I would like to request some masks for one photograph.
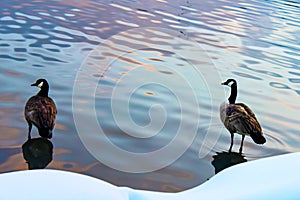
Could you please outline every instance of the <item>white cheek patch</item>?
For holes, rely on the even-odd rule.
[[[40,89],[43,85],[43,82],[42,82],[38,84],[38,86]]]
[[[231,87],[234,82],[232,81],[228,83],[228,87],[229,85]]]

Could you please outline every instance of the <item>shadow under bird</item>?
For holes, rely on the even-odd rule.
[[[248,161],[244,158],[246,157],[241,154],[243,153],[231,152],[216,152],[216,155],[213,155],[213,159],[211,163],[214,166],[215,170],[215,174],[216,174],[225,169],[232,166],[241,163],[246,162]]]
[[[39,138],[28,139],[22,146],[23,157],[28,165],[28,169],[43,169],[52,161],[53,157],[53,145],[51,141],[46,138],[39,137]]]
[[[32,125],[36,126],[39,132],[39,135],[42,137],[51,139],[52,137],[52,131],[55,125],[57,111],[56,106],[53,100],[48,96],[49,90],[49,86],[48,82],[44,79],[39,79],[34,83],[30,85],[32,86],[36,86],[40,88],[40,91],[35,95],[29,98],[27,102],[26,102],[24,115],[26,120],[28,124],[28,136],[29,140],[31,137],[31,133]]]
[[[237,91],[237,84],[236,80],[232,79],[228,79],[228,80],[221,84],[231,87],[231,93],[228,99],[228,103],[226,102],[222,103],[220,107],[220,116],[221,120],[231,135],[231,143],[230,147],[229,152],[231,152],[233,144],[234,133],[238,133],[238,134],[242,135],[242,139],[240,148],[238,152],[242,152],[243,144],[245,136],[248,135],[252,138],[255,143],[259,144],[263,144],[267,141],[263,135],[261,126],[252,110],[246,105],[243,103],[236,103]]]

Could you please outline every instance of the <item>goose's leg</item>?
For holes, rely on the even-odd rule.
[[[30,123],[28,123],[28,140],[32,139],[31,138],[31,134],[32,124]]]
[[[242,153],[243,144],[245,136],[246,135],[242,135],[242,139],[240,149],[239,148],[239,153]]]
[[[230,153],[232,151],[233,143],[234,133],[230,133],[231,135],[231,144],[229,150]]]

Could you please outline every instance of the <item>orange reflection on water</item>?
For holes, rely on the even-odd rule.
[[[149,91],[145,91],[144,94],[147,95],[154,96],[156,94],[153,92]]]
[[[68,126],[58,123],[55,124],[55,129],[62,130],[66,131],[69,130]]]
[[[24,76],[24,73],[14,71],[10,70],[4,70],[4,73],[7,75],[11,76],[15,76],[19,77]]]
[[[150,174],[144,178],[141,183],[142,185],[147,187],[148,188],[155,188],[157,183],[158,184],[160,185],[160,190],[162,191],[166,191],[177,192],[182,191],[186,188],[191,186],[186,185],[189,185],[191,181],[195,179],[195,175],[193,173],[186,171],[179,170],[170,168],[165,168],[165,169],[154,172]]]
[[[4,145],[6,139],[8,143],[10,140],[19,138],[23,133],[23,132],[16,128],[11,127],[7,127],[1,126],[0,129],[0,142],[1,140],[0,144],[3,145]]]
[[[19,170],[23,170],[27,169],[27,165],[25,161],[24,160],[22,152],[17,154],[13,155],[8,158],[5,163],[0,164],[0,171],[3,172],[7,172]],[[18,149],[21,149],[21,147],[18,147]]]
[[[65,170],[79,172],[85,172],[90,170],[94,167],[100,164],[98,163],[100,162],[94,162],[90,164],[84,165],[86,164],[75,162],[70,162],[57,160],[59,157],[64,156],[67,154],[72,154],[72,151],[68,149],[65,149],[61,148],[59,149],[55,149],[54,153],[54,157],[58,158],[57,159],[52,161],[50,165],[49,164],[49,168],[52,168]]]

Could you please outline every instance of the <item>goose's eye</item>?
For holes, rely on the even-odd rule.
[[[40,89],[43,85],[43,82],[42,82],[38,84],[38,86]]]

